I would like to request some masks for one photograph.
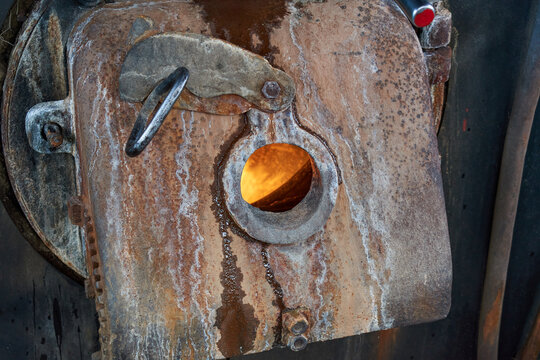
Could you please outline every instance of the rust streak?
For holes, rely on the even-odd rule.
[[[517,359],[523,359],[521,360],[530,359],[537,359],[540,355],[540,310],[536,316],[534,325],[530,332],[526,342],[517,357]]]
[[[502,298],[502,288],[499,288],[497,294],[496,298],[491,307],[485,319],[484,323],[482,327],[482,335],[486,342],[493,343],[497,336],[500,323],[500,313],[502,308],[501,304]]]
[[[212,187],[213,201],[212,209],[216,217],[220,223],[220,230],[223,223],[231,229],[234,234],[249,242],[259,242],[244,232],[232,219],[226,210],[225,203],[223,196],[223,187],[221,182],[224,166],[230,155],[230,151],[239,140],[244,137],[249,135],[252,131],[246,115],[243,116],[243,125],[239,128],[238,132],[232,135],[231,140],[226,141],[221,148],[221,155],[216,159],[214,169],[215,179]],[[273,329],[274,333],[274,340],[273,347],[282,346],[282,313],[287,310],[283,298],[283,290],[281,285],[276,278],[268,258],[268,244],[263,243],[261,249],[261,255],[263,266],[265,269],[265,276],[266,280],[271,287],[275,297],[274,304],[279,309],[276,325]]]
[[[53,68],[55,82],[56,96],[60,99],[68,95],[67,94],[66,71],[64,67],[64,48],[62,38],[61,28],[58,16],[54,13],[50,15],[47,25],[47,29],[48,35],[46,44],[51,58],[51,64]]]
[[[213,36],[230,42],[265,57],[272,64],[275,54],[279,52],[278,47],[270,45],[270,36],[273,29],[279,26],[284,16],[287,15],[287,5],[289,1],[285,0],[252,0],[248,1],[226,0],[217,1],[213,0],[198,0],[194,1],[201,6],[204,20],[209,23]]]
[[[393,355],[392,349],[393,349],[396,341],[396,337],[399,330],[397,327],[396,329],[392,329],[381,331],[379,333],[377,348],[376,358],[377,360],[392,359]]]
[[[440,83],[431,85],[431,90],[433,106],[433,119],[434,121],[433,126],[438,134],[440,128],[442,117],[444,110],[446,94],[445,95],[446,87],[445,83]]]
[[[222,303],[221,307],[217,309],[216,326],[221,330],[221,338],[218,342],[218,347],[224,356],[229,357],[245,353],[253,348],[259,320],[255,318],[253,306],[243,303],[242,300],[246,294],[241,287],[241,283],[243,276],[241,271],[237,264],[237,258],[233,253],[231,247],[232,238],[228,235],[227,230],[228,226],[226,222],[220,222],[220,229],[223,239],[223,249],[224,257],[222,264],[221,283],[224,289],[221,295]]]

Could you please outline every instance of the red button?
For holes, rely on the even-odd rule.
[[[433,10],[429,9],[424,9],[423,11],[417,14],[414,18],[414,22],[415,26],[420,27],[424,27],[430,24],[433,20],[435,16],[435,14]]]

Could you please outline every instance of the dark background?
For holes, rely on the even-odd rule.
[[[535,15],[539,0],[506,1],[502,0],[448,0],[455,28],[453,33],[454,55],[446,107],[439,136],[439,140],[453,261],[453,283],[452,306],[448,318],[440,321],[309,345],[306,350],[296,353],[282,349],[244,357],[251,360],[270,359],[475,359],[478,320],[493,208],[503,143],[519,72],[530,33],[528,27],[529,19]],[[37,359],[90,359],[91,353],[98,350],[97,323],[93,302],[85,298],[83,286],[72,280],[48,263],[24,240],[0,204],[0,360]],[[510,359],[517,353],[527,321],[531,322],[535,299],[540,297],[540,149],[540,115],[537,111],[529,144],[521,191],[504,302],[499,354],[500,359]],[[13,1],[0,0],[0,24]]]

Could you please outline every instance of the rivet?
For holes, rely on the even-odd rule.
[[[278,97],[280,93],[281,89],[279,84],[275,81],[266,81],[263,86],[261,90],[261,91],[265,98],[270,99],[274,99]]]

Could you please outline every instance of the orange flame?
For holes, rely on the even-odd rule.
[[[278,143],[264,146],[255,151],[249,158],[244,167],[241,178],[241,193],[244,200],[252,205],[262,208],[254,204],[261,200],[275,195],[271,202],[282,202],[288,200],[283,198],[277,199],[276,197],[286,197],[298,199],[290,208],[294,207],[307,193],[311,184],[312,173],[311,168],[311,157],[306,151],[297,146],[288,144]]]

